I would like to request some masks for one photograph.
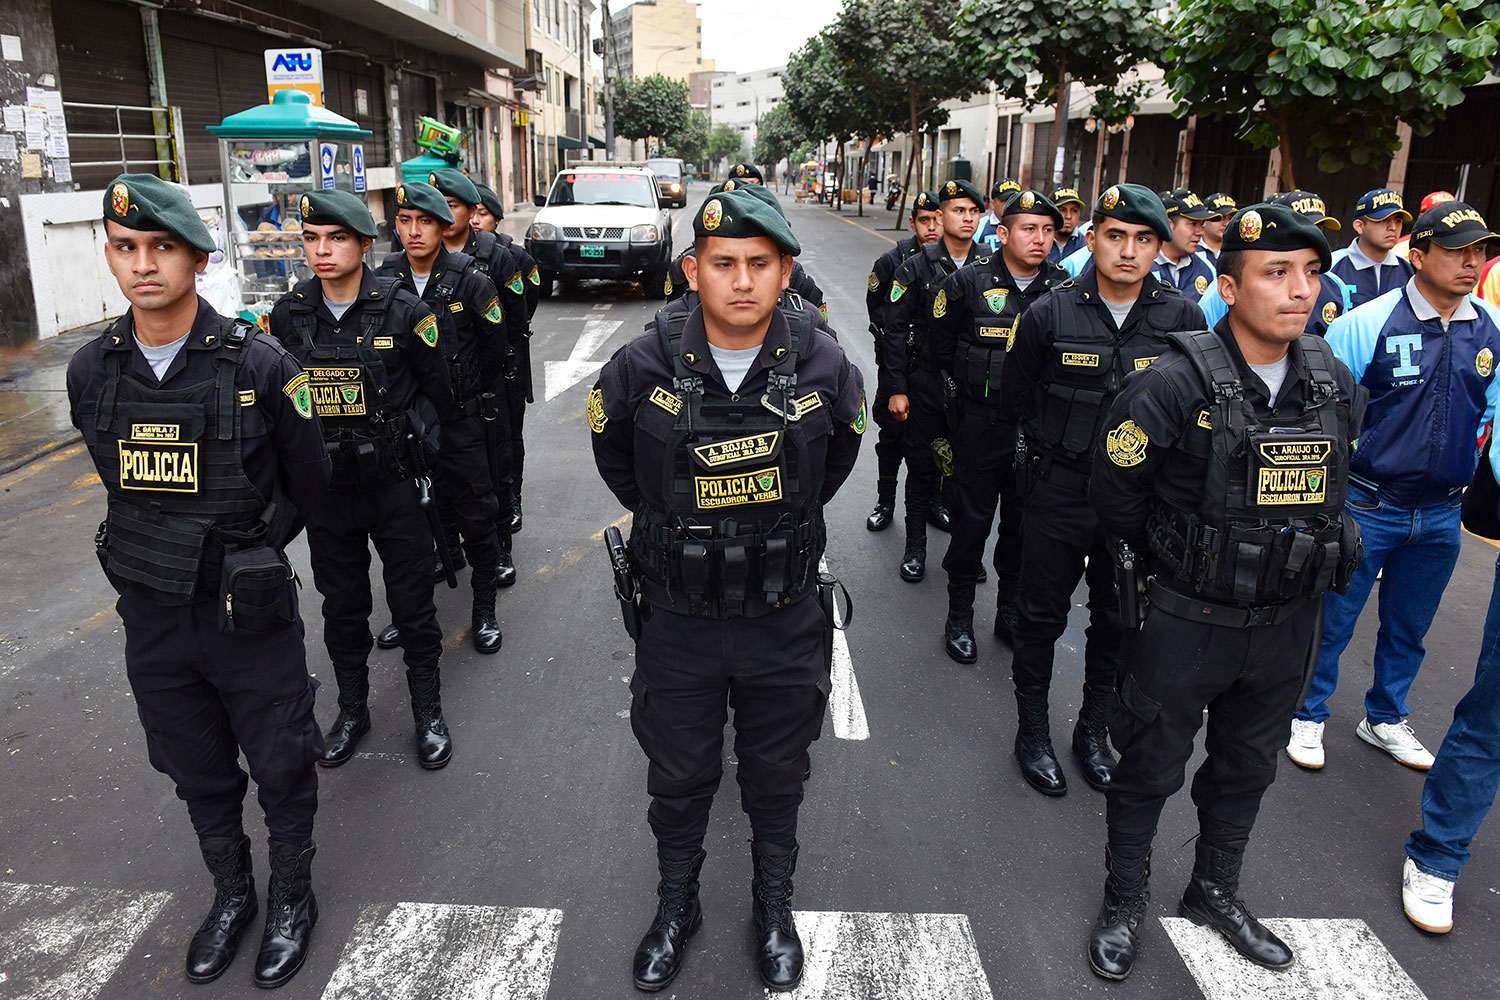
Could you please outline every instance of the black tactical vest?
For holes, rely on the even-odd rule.
[[[826,537],[821,510],[809,473],[809,438],[802,422],[803,412],[823,403],[797,397],[795,368],[801,350],[811,342],[815,326],[802,311],[785,314],[792,331],[790,348],[769,375],[766,393],[734,401],[705,402],[702,376],[687,368],[679,350],[687,312],[657,313],[659,348],[674,362],[673,390],[657,386],[635,416],[636,433],[664,437],[668,460],[660,470],[668,510],[644,507],[636,512],[629,545],[648,600],[666,609],[708,618],[759,617],[788,604],[813,588]],[[672,415],[670,424],[647,411],[654,407]],[[637,451],[658,450],[660,445],[641,444]]]
[[[1006,356],[1014,341],[1024,304],[1016,291],[1006,286],[998,274],[976,261],[973,279],[969,286],[967,308],[971,321],[968,328],[961,333],[956,346],[953,377],[966,398],[998,406],[1001,375]],[[934,303],[934,311],[954,308],[954,303]]]
[[[307,372],[313,405],[319,416],[328,453],[333,465],[332,485],[339,488],[385,485],[406,477],[407,471],[402,460],[408,422],[406,414],[396,408],[391,396],[390,377],[378,345],[383,335],[390,336],[387,326],[388,308],[400,283],[395,277],[376,275],[374,295],[360,299],[359,331],[353,343],[318,343],[318,319],[314,308],[291,308],[290,317],[294,338],[284,345]],[[296,289],[305,295],[315,278]]]
[[[456,314],[467,307],[456,298],[459,281],[468,270],[479,269],[476,259],[465,253],[449,251],[441,277],[426,287],[429,293],[419,296],[433,311],[438,321],[440,333],[439,342],[449,369],[450,384],[459,415],[467,417],[480,414],[483,383],[478,352],[476,319],[470,318],[473,337],[465,338],[459,335]],[[377,276],[393,276],[392,269],[402,262],[402,255],[394,254],[387,257]],[[471,350],[460,353],[464,345],[471,345]]]
[[[1051,301],[1054,327],[1050,358],[1042,379],[1040,407],[1026,428],[1027,444],[1036,456],[1038,478],[1048,478],[1055,462],[1068,469],[1086,476],[1109,409],[1126,376],[1146,367],[1167,349],[1167,335],[1143,327],[1122,341],[1118,332],[1107,328],[1098,317],[1089,315],[1081,301],[1082,291],[1072,279],[1054,289]]]
[[[940,241],[923,245],[919,253],[912,256],[921,260],[917,266],[920,289],[915,284],[905,293],[920,295],[912,325],[906,333],[908,366],[908,373],[919,368],[935,369],[928,342],[927,329],[932,313],[936,291],[943,278],[957,270],[949,265],[951,258],[944,258],[944,244]],[[970,251],[971,256],[978,252],[976,248]]]
[[[1210,450],[1203,502],[1198,511],[1186,511],[1157,500],[1148,522],[1151,549],[1161,576],[1199,596],[1232,600],[1245,605],[1264,605],[1315,596],[1349,575],[1359,558],[1358,524],[1342,515],[1349,464],[1348,443],[1342,436],[1338,413],[1339,389],[1334,377],[1335,357],[1325,341],[1314,337],[1301,337],[1292,348],[1301,350],[1308,373],[1307,402],[1301,414],[1264,422],[1245,398],[1239,372],[1227,348],[1215,333],[1174,332],[1168,336],[1189,358],[1210,392]],[[1129,433],[1124,426],[1110,434]]]
[[[255,330],[248,322],[224,320],[219,328],[213,378],[170,390],[150,386],[125,370],[132,351],[104,350],[106,376],[97,407],[96,432],[89,448],[108,496],[108,511],[99,541],[106,572],[116,584],[143,589],[156,604],[178,605],[217,595],[224,549],[262,534],[267,500],[248,478],[241,461],[241,402],[235,382]]]

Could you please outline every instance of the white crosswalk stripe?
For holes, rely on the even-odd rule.
[[[1363,920],[1270,918],[1261,921],[1291,946],[1297,960],[1291,968],[1278,971],[1261,968],[1240,957],[1217,933],[1182,918],[1162,918],[1162,923],[1207,1000],[1427,1000],[1425,996]]]
[[[869,739],[870,732],[845,633],[840,629],[835,631],[829,704],[835,738],[856,741]],[[829,572],[827,558],[820,560],[820,571]],[[843,625],[842,611],[836,609],[835,614],[838,625]]]
[[[903,1000],[994,1000],[966,914],[860,913],[830,911],[795,911],[795,922],[805,950],[804,979],[796,991],[784,994],[766,993],[768,998],[787,997],[797,1000],[862,1000],[866,998],[899,998]]]
[[[545,1000],[552,975],[562,917],[562,910],[402,902],[364,906],[332,976],[322,995],[322,1000],[426,1000],[437,997],[447,1000]]]
[[[0,883],[0,969],[8,975],[0,994],[7,1000],[95,1000],[141,935],[172,898],[171,893]]]

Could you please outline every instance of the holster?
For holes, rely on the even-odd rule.
[[[939,371],[939,377],[943,395],[945,420],[947,428],[951,435],[957,432],[961,416],[961,405],[958,386],[953,377],[947,371]]]
[[[1128,542],[1118,539],[1116,543],[1115,564],[1117,594],[1120,605],[1122,623],[1128,631],[1138,630],[1144,622],[1148,605],[1146,580],[1137,556]]]

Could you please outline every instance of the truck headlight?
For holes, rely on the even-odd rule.
[[[634,226],[630,231],[630,238],[631,242],[647,243],[660,241],[660,232],[656,225],[648,224]]]
[[[541,222],[534,222],[528,233],[528,238],[540,241],[554,241],[557,237],[556,227],[552,224]]]
[[[680,193],[681,189],[681,184],[677,182],[673,182],[671,185],[671,191],[674,193]]]

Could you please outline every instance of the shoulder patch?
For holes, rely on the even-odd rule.
[[[1120,426],[1108,433],[1106,441],[1106,449],[1109,459],[1118,466],[1128,468],[1139,464],[1144,460],[1149,439],[1146,434],[1133,419],[1126,419]]]
[[[939,290],[932,307],[932,314],[933,318],[942,318],[946,315],[947,309],[947,298],[945,290]]]
[[[889,299],[893,303],[899,300],[907,289],[907,286],[898,281],[893,281],[891,287],[889,295]]]
[[[671,296],[673,289],[673,281],[670,273],[668,273],[664,282],[663,293],[667,296]]]
[[[590,428],[593,433],[602,433],[608,423],[608,419],[604,410],[602,389],[596,386],[589,393],[587,404],[587,417]]]
[[[648,400],[658,407],[674,416],[680,412],[683,402],[680,398],[669,392],[661,386],[655,386]]]
[[[486,320],[493,324],[497,324],[503,321],[503,314],[500,306],[498,302],[498,297],[492,297],[486,307],[485,314]]]
[[[513,293],[518,295],[523,293],[524,289],[522,273],[518,271],[508,280],[507,286]]]
[[[310,379],[309,375],[305,371],[299,373],[283,387],[283,392],[291,401],[296,412],[304,419],[312,419],[313,409],[311,394],[308,384]]]
[[[252,387],[251,389],[239,390],[238,394],[239,402],[242,407],[247,406],[253,406],[256,401],[256,392]]]
[[[535,266],[533,266],[528,275],[528,280],[534,285],[539,286],[540,282],[539,269]]]
[[[878,276],[872,271],[868,278],[868,291],[873,292],[878,289],[880,282]]]
[[[862,396],[860,405],[854,419],[849,426],[857,433],[862,435],[865,431],[867,424],[867,410],[865,397]]]
[[[1323,322],[1330,325],[1338,315],[1338,304],[1332,301],[1328,301],[1324,306],[1321,313]]]
[[[1194,281],[1194,287],[1197,293],[1201,296],[1207,290],[1208,284],[1208,280],[1204,275],[1199,275]]]
[[[414,328],[414,333],[425,343],[430,347],[436,347],[438,340],[438,330],[436,318],[430,314],[423,317]]]

